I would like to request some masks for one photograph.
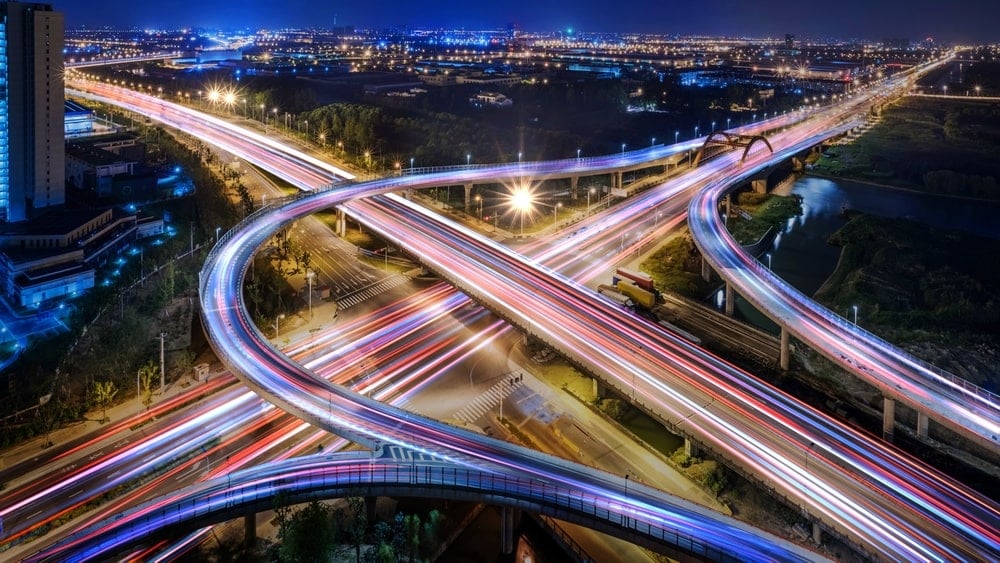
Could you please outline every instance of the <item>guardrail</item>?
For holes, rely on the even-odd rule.
[[[556,518],[587,525],[629,540],[637,540],[644,545],[668,547],[703,560],[725,562],[740,561],[740,554],[718,548],[676,528],[687,525],[687,520],[665,521],[631,509],[629,505],[566,486],[526,477],[416,460],[405,462],[365,458],[367,454],[350,453],[312,456],[272,463],[218,477],[151,501],[110,519],[92,525],[25,559],[30,562],[63,560],[69,553],[82,560],[104,558],[141,543],[159,530],[181,526],[190,529],[227,520],[253,510],[273,509],[274,497],[281,494],[289,504],[320,498],[389,495],[483,501],[525,509]]]

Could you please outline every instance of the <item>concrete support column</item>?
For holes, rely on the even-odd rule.
[[[338,220],[339,234],[341,237],[346,236],[346,215],[344,210],[342,207],[338,209]]]
[[[596,398],[604,398],[606,391],[606,386],[597,378],[592,378],[592,385],[593,393]]]
[[[375,522],[377,515],[376,511],[377,505],[377,496],[365,496],[364,499],[366,514],[367,521],[371,523]]]
[[[612,173],[612,189],[621,189],[623,186],[623,172],[617,171]]]
[[[734,314],[735,302],[735,293],[733,289],[731,284],[727,282],[725,285],[725,312],[727,316],[731,316]]]
[[[921,411],[917,411],[917,426],[916,430],[917,432],[918,438],[926,440],[928,438],[929,416],[925,413]]]
[[[812,538],[813,542],[817,545],[821,545],[822,541],[822,531],[820,526],[817,522],[813,522],[812,527]]]
[[[579,176],[570,176],[570,182],[571,200],[578,200],[578,190]]]
[[[249,513],[244,516],[244,542],[247,547],[252,547],[256,545],[256,513]]]
[[[701,262],[701,276],[705,282],[710,281],[711,273],[710,265],[704,257],[702,257]]]
[[[790,361],[789,344],[789,334],[787,329],[782,325],[780,332],[780,356],[779,360],[780,368],[786,372],[789,368]]]
[[[471,199],[471,195],[473,184],[469,183],[464,185],[464,211],[466,214],[470,214]]]
[[[507,507],[501,507],[500,524],[500,543],[501,553],[505,555],[510,555],[513,551],[514,544],[513,540],[514,536],[514,509]]]
[[[767,192],[767,177],[752,180],[751,183],[754,192],[763,194]]]
[[[686,456],[691,457],[697,456],[698,452],[697,446],[688,438],[684,438],[684,451]]]
[[[893,442],[894,428],[894,409],[895,403],[893,399],[884,396],[883,401],[883,439],[891,443]]]
[[[728,221],[728,217],[731,213],[732,193],[727,193],[725,197],[724,204],[724,210],[725,214],[724,216]]]

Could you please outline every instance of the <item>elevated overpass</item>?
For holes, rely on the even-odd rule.
[[[659,504],[665,501],[663,492],[632,482],[625,493],[632,501],[626,504],[562,483],[465,467],[432,460],[396,461],[374,457],[366,452],[349,452],[337,454],[299,457],[265,464],[206,481],[149,501],[114,518],[89,525],[57,543],[24,559],[28,562],[107,560],[132,548],[183,535],[201,527],[243,517],[250,513],[274,509],[274,498],[279,495],[289,505],[317,500],[355,496],[370,497],[383,496],[455,500],[490,504],[533,512],[587,527],[684,561],[736,562],[749,560],[820,561],[822,556],[774,536],[764,534],[743,523],[690,503],[685,509],[697,518],[711,517],[713,535],[691,532],[670,522],[646,518],[650,512],[633,508],[640,503]]]
[[[390,191],[396,189],[404,189],[412,187],[422,187],[438,185],[446,185],[440,182],[448,179],[440,178],[431,178],[425,177],[418,179],[411,179],[411,182],[387,183],[378,183],[369,187],[369,191],[365,192],[349,187],[344,187],[341,193],[336,194],[337,197],[331,197],[323,204],[328,206],[333,205],[340,201],[379,191]],[[207,293],[203,291],[203,301],[207,304],[206,313],[211,315],[222,314],[224,318],[228,318],[232,321],[237,321],[228,325],[235,331],[235,324],[246,325],[246,319],[241,319],[239,314],[233,316],[232,313],[238,313],[237,309],[243,308],[238,302],[239,298],[235,296],[233,300],[228,300],[231,304],[227,304],[227,299],[224,292],[220,293],[213,291]],[[258,348],[244,349],[240,354],[253,356],[253,360],[259,362],[263,360],[269,363],[276,361],[280,364],[280,359],[273,358],[270,353]],[[314,407],[300,404],[296,407],[299,411],[308,412],[309,416],[308,420],[326,418],[319,413],[326,408],[326,404],[320,406],[320,412],[317,412]],[[262,366],[253,366],[245,363],[245,360],[241,360],[236,356],[231,355],[227,352],[229,359],[248,371],[243,371],[237,370],[238,373],[242,373],[259,372]],[[220,261],[226,264],[225,268],[231,271],[231,273],[240,273],[240,268],[243,267],[245,272],[245,262],[241,267],[239,260],[230,260],[234,257],[227,252],[228,258]],[[239,247],[249,245],[252,252],[254,246],[253,239],[247,239],[241,235],[238,240],[232,240],[232,244]],[[292,379],[297,382],[295,387],[306,386],[310,386],[306,379],[295,375]],[[362,428],[355,424],[342,426],[340,430],[345,430],[357,432]],[[633,353],[637,360],[641,358],[644,359],[647,354],[647,350],[640,350]],[[809,462],[809,456],[808,449],[815,445],[815,442],[810,442],[805,446],[807,453],[806,461],[807,467]],[[642,385],[647,386],[654,383],[643,374]],[[833,451],[827,449],[822,452],[820,457],[824,458],[827,456],[834,455]],[[881,458],[881,454],[871,451],[869,457],[876,458]],[[295,214],[290,215],[283,215],[284,219],[279,219],[282,221],[287,220]],[[286,365],[284,369],[292,369],[292,372],[285,373],[286,376],[293,372],[297,371]],[[271,384],[258,385],[258,388],[268,388]],[[626,383],[628,375],[626,375],[619,380]],[[362,435],[372,431],[372,427],[369,427],[367,431],[361,432]],[[915,482],[921,481],[919,477],[911,476]],[[224,329],[214,334],[218,335],[228,331]],[[822,459],[814,459],[812,463],[822,462]],[[285,404],[287,400],[281,399],[278,404]],[[214,345],[225,344],[224,342],[215,341]],[[382,430],[374,430],[377,432],[384,432],[384,426]],[[468,177],[462,177],[462,181],[468,179]],[[367,410],[372,406],[369,405],[364,408]],[[532,330],[530,323],[527,330]],[[807,472],[812,472],[811,465]],[[276,225],[272,224],[271,227],[276,229]],[[273,397],[274,389],[270,389]],[[704,405],[703,409],[707,409],[708,405]],[[231,235],[236,236],[236,230]],[[242,333],[244,329],[238,329]],[[251,330],[247,334],[255,332]],[[278,368],[278,364],[272,367]],[[263,374],[257,373],[254,375],[261,375]],[[426,185],[421,182],[428,182]],[[226,238],[231,238],[228,234]],[[237,345],[237,349],[242,347]],[[635,382],[634,376],[633,374],[633,382]],[[475,180],[476,176],[471,177]],[[629,384],[624,383],[625,387]],[[211,271],[210,268],[205,271]],[[331,192],[329,195],[334,196]],[[645,372],[637,372],[641,374]],[[280,394],[284,395],[284,391]],[[244,343],[248,341],[243,340]],[[944,494],[941,496],[948,496]],[[289,401],[291,396],[288,397]]]

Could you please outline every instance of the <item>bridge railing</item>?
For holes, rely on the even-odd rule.
[[[835,324],[846,332],[857,334],[867,340],[872,341],[884,348],[899,351],[898,357],[901,362],[910,364],[949,382],[961,389],[968,395],[989,405],[995,405],[1000,404],[1000,396],[950,372],[901,350],[894,344],[860,326],[843,316],[826,307],[817,307],[825,318]],[[753,268],[760,277],[766,277],[770,283],[781,287],[784,292],[791,294],[802,294],[799,290],[775,274],[758,260],[754,258]]]
[[[232,514],[262,506],[270,506],[277,494],[289,499],[344,496],[362,494],[370,487],[385,492],[401,490],[450,498],[466,498],[477,495],[511,505],[572,521],[589,520],[608,524],[680,549],[701,559],[724,562],[737,560],[737,556],[693,535],[671,527],[672,522],[649,518],[622,502],[540,480],[426,461],[394,462],[379,460],[323,463],[319,455],[294,463],[265,465],[263,473],[247,470],[216,478],[175,497],[168,495],[93,526],[63,540],[28,560],[48,560],[59,555],[60,551],[89,552],[93,555],[112,554],[131,545],[138,539],[147,537],[150,531],[193,521],[200,525],[230,518]]]

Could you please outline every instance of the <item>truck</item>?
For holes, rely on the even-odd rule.
[[[618,292],[626,296],[636,305],[648,310],[652,309],[655,306],[657,298],[656,294],[628,281],[618,281],[615,287]]]
[[[631,299],[618,291],[614,286],[604,284],[600,284],[597,290],[599,294],[613,302],[626,307],[632,307],[633,303]]]
[[[622,279],[626,279],[634,282],[636,286],[646,291],[651,292],[655,291],[653,279],[647,273],[639,272],[625,268],[617,268],[615,277]]]

